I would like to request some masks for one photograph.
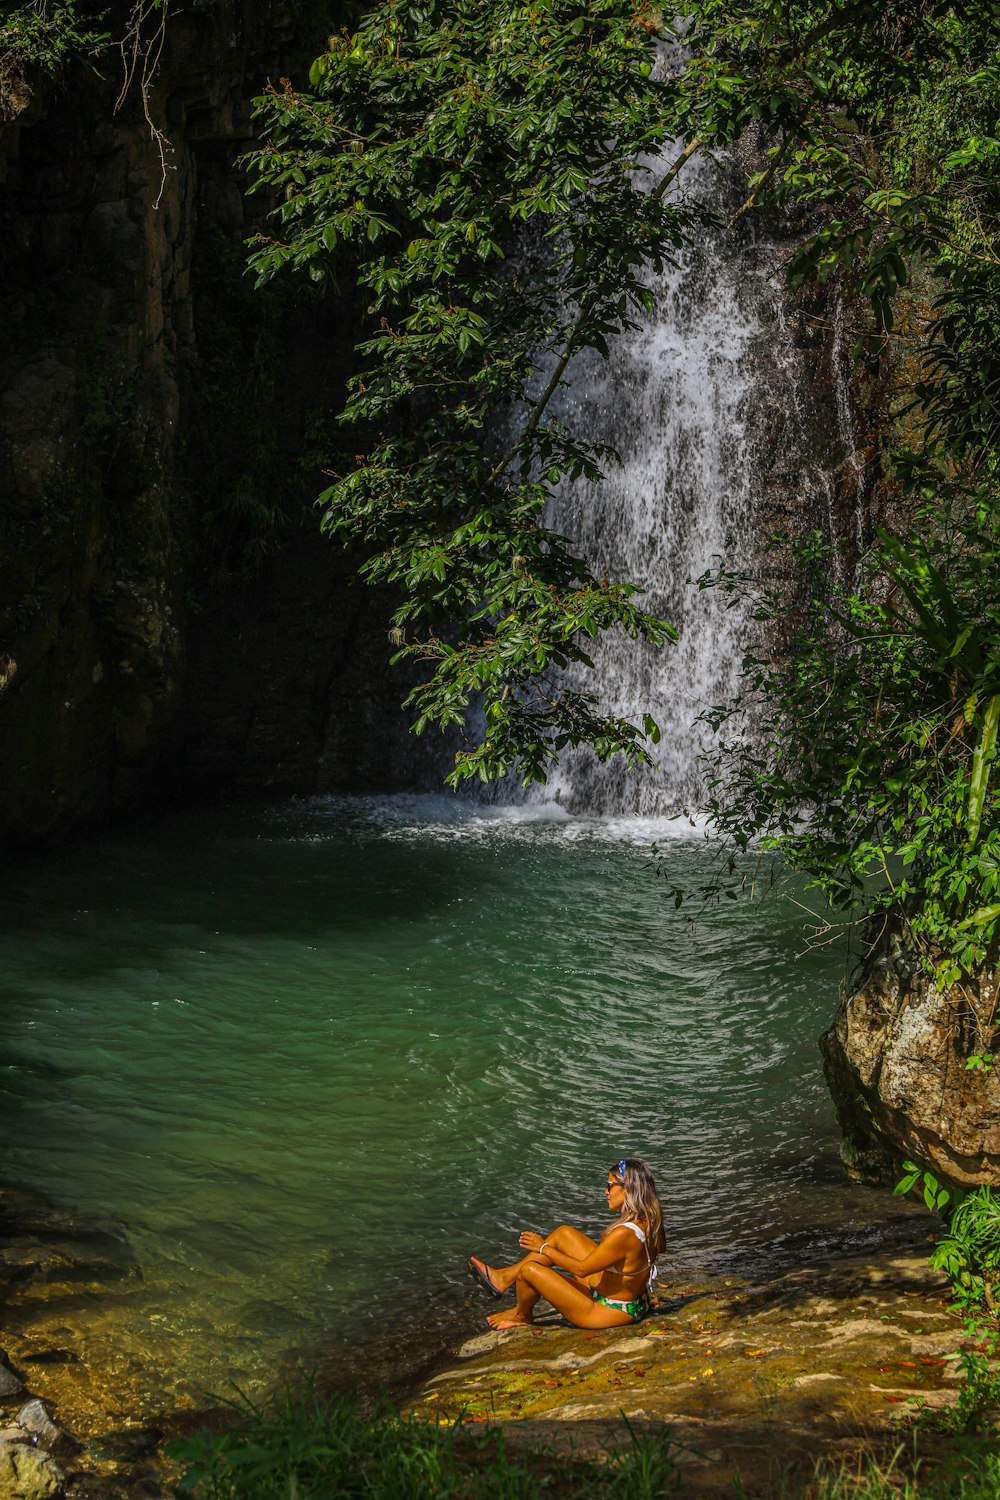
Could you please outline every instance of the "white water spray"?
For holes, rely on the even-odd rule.
[[[657,302],[639,330],[616,339],[606,360],[593,352],[578,359],[553,403],[553,413],[572,430],[617,447],[622,459],[600,485],[564,484],[553,502],[546,523],[569,537],[595,573],[640,584],[645,607],[680,629],[680,642],[657,651],[614,630],[593,643],[594,672],[580,665],[567,670],[572,687],[597,692],[603,707],[637,724],[650,712],[663,732],[653,766],[626,767],[621,756],[602,766],[590,750],[566,751],[545,785],[531,788],[528,801],[554,800],[573,813],[659,817],[704,807],[711,762],[711,730],[699,719],[707,707],[734,698],[745,652],[756,645],[753,622],[718,589],[699,590],[694,582],[726,557],[739,569],[756,571],[762,539],[770,530],[819,528],[838,541],[835,484],[845,462],[856,463],[857,437],[841,351],[843,308],[838,302],[837,322],[811,351],[799,346],[787,324],[781,265],[788,248],[766,237],[735,239],[722,230],[704,231],[675,268],[650,284]],[[743,197],[741,174],[696,158],[686,169],[680,190],[713,202],[722,219]],[[862,477],[852,469],[854,521],[864,506]],[[816,397],[814,375],[830,360],[825,394]]]
[[[681,629],[680,643],[656,651],[616,630],[593,643],[594,672],[571,668],[572,685],[599,692],[602,706],[637,723],[649,711],[662,729],[656,767],[627,768],[620,758],[603,766],[588,749],[564,754],[546,786],[532,789],[531,800],[553,798],[574,811],[659,815],[698,805],[704,794],[704,773],[698,762],[710,735],[697,718],[707,705],[732,697],[748,640],[741,610],[728,610],[719,591],[700,592],[692,582],[717,563],[729,545],[742,563],[753,553],[754,457],[749,453],[745,417],[755,389],[751,347],[762,333],[761,301],[775,296],[751,250],[735,262],[724,255],[724,236],[708,233],[653,287],[657,303],[640,330],[615,340],[609,360],[592,353],[580,359],[554,403],[555,413],[571,429],[615,446],[623,458],[601,485],[565,484],[553,505],[547,524],[571,537],[596,574],[637,582],[645,591],[643,605]],[[690,165],[687,191],[712,190],[713,164]]]

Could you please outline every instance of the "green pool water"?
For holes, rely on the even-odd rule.
[[[649,863],[653,840],[672,875],[698,876],[714,850],[690,825],[569,819],[554,809],[479,809],[437,797],[314,802],[198,813],[138,824],[7,871],[4,895],[3,1179],[35,1184],[57,1203],[128,1227],[144,1279],[94,1315],[109,1346],[169,1371],[175,1393],[264,1378],[289,1358],[391,1361],[478,1325],[485,1310],[463,1268],[471,1249],[502,1260],[522,1226],[543,1228],[563,1218],[599,1228],[607,1164],[625,1153],[645,1156],[659,1175],[672,1265],[735,1267],[878,1220],[886,1201],[843,1181],[816,1040],[832,1015],[846,959],[841,943],[805,953],[804,912],[790,899],[751,909],[731,902],[694,920],[674,910]]]

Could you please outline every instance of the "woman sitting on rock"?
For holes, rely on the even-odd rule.
[[[574,1227],[562,1224],[545,1236],[523,1230],[519,1243],[528,1253],[510,1267],[494,1267],[474,1256],[467,1261],[475,1281],[497,1299],[513,1289],[517,1300],[514,1309],[490,1315],[487,1321],[497,1330],[532,1324],[534,1306],[542,1296],[574,1326],[590,1328],[612,1327],[639,1321],[649,1310],[649,1285],[656,1274],[655,1261],[665,1248],[661,1209],[651,1171],[640,1159],[622,1159],[609,1171],[605,1188],[608,1210],[616,1217],[598,1243]]]

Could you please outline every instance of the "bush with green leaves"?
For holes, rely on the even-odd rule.
[[[825,128],[790,144],[773,189],[779,197],[821,210],[827,222],[792,255],[791,284],[831,279],[868,304],[868,324],[855,352],[874,366],[888,358],[912,373],[912,383],[896,414],[896,450],[883,455],[909,519],[893,533],[881,530],[861,559],[851,588],[831,591],[832,545],[823,538],[779,539],[786,552],[798,551],[805,606],[782,654],[749,650],[740,702],[716,706],[708,716],[722,737],[712,804],[718,826],[739,851],[755,844],[805,873],[832,906],[863,917],[897,921],[942,986],[966,985],[980,1034],[974,1059],[989,1064],[995,1007],[979,1005],[978,977],[995,963],[1000,931],[1000,793],[994,775],[1000,705],[1000,610],[995,586],[1000,555],[1000,262],[992,249],[1000,222],[1000,158],[992,135],[1000,106],[1000,10],[987,4],[942,8],[898,5],[886,10],[886,25],[900,29],[900,61],[889,85],[862,57],[820,87]],[[725,568],[702,583],[751,600],[766,639],[787,629],[788,597],[766,597],[748,574]],[[727,731],[750,717],[761,727],[755,740]],[[904,37],[905,19],[918,29]]]
[[[30,0],[27,4],[8,6],[0,19],[0,121],[15,118],[29,103],[35,81],[55,78],[70,61],[98,53],[109,42],[108,34],[99,28],[104,18],[105,6],[85,0]]]
[[[745,659],[741,710],[751,708],[758,727],[754,741],[726,738],[734,704],[720,705],[707,716],[722,736],[714,767],[713,800],[716,824],[743,851],[752,845],[779,853],[789,867],[802,871],[833,907],[857,915],[903,918],[910,943],[922,951],[944,985],[978,973],[994,956],[1000,901],[1000,790],[993,776],[1000,703],[1000,603],[994,585],[1000,563],[1000,510],[986,505],[976,521],[962,505],[951,515],[937,499],[916,506],[917,529],[904,540],[882,533],[861,564],[857,589],[830,592],[831,546],[818,535],[799,545],[798,557],[813,591],[785,657],[750,652]],[[754,578],[725,570],[704,581],[751,602],[759,620],[776,631],[788,613],[784,598],[761,596]],[[991,1017],[982,1016],[979,1057],[992,1035]]]
[[[930,1259],[930,1266],[947,1274],[954,1298],[953,1309],[962,1315],[966,1340],[957,1357],[957,1368],[962,1380],[956,1406],[945,1410],[943,1423],[962,1432],[979,1429],[990,1431],[1000,1407],[1000,1311],[994,1289],[1000,1276],[1000,1200],[988,1184],[968,1191],[946,1185],[925,1167],[912,1161],[903,1162],[904,1175],[893,1190],[898,1197],[919,1189],[928,1208],[943,1215],[946,1227]]]

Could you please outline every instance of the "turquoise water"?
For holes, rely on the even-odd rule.
[[[251,1381],[292,1353],[342,1359],[364,1333],[367,1349],[426,1348],[457,1329],[474,1330],[485,1311],[463,1269],[471,1249],[502,1261],[522,1228],[565,1219],[600,1226],[606,1165],[624,1153],[647,1157],[662,1184],[671,1265],[726,1266],[767,1255],[797,1232],[812,1241],[884,1211],[884,1200],[844,1183],[815,1039],[831,1018],[845,961],[842,943],[805,953],[804,911],[789,899],[757,910],[730,902],[695,921],[673,909],[649,864],[655,838],[673,875],[698,876],[713,850],[690,826],[573,820],[547,809],[473,809],[441,799],[332,800],[195,814],[138,824],[32,863],[7,881],[3,904],[6,1050],[2,1075],[3,1179],[34,1182],[58,1203],[127,1225],[144,1272],[143,1285],[95,1318],[95,1335],[169,1370],[175,1392],[237,1376]]]

